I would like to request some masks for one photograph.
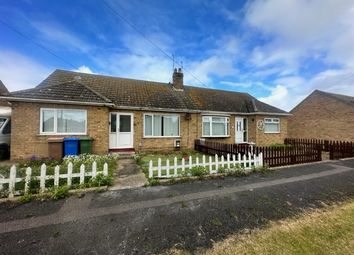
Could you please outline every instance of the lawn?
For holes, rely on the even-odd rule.
[[[288,219],[283,221],[271,223],[267,228],[255,231],[248,235],[237,234],[217,243],[210,249],[201,251],[197,254],[215,255],[220,254],[318,254],[354,254],[354,199],[343,204],[316,211],[305,213],[298,218]],[[183,251],[172,251],[168,254],[190,254]]]

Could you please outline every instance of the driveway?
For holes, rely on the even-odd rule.
[[[263,175],[258,174],[240,178],[229,177],[222,179],[198,181],[167,186],[162,186],[96,193],[90,193],[81,198],[75,197],[60,201],[35,201],[24,205],[0,204],[0,252],[5,254],[156,254],[175,247],[194,251],[201,248],[208,248],[216,241],[221,240],[233,233],[250,231],[254,228],[262,227],[270,221],[296,215],[305,209],[317,208],[354,197],[354,159],[344,161],[334,161],[311,165],[287,168]]]

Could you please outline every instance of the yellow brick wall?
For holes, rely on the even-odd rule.
[[[50,135],[40,135],[40,108],[61,108],[86,109],[88,114],[87,125],[88,131],[87,135],[94,138],[93,147],[93,153],[100,154],[104,154],[108,152],[109,148],[109,111],[134,113],[134,148],[137,152],[158,151],[169,151],[174,150],[174,140],[181,139],[181,149],[194,149],[194,139],[202,137],[202,114],[191,114],[189,121],[184,113],[177,113],[180,117],[180,138],[144,138],[143,135],[143,118],[144,114],[149,112],[110,109],[105,107],[85,106],[62,105],[31,103],[13,102],[12,109],[11,159],[24,159],[29,158],[33,155],[39,157],[48,157],[48,145],[47,141],[49,137],[57,137]],[[284,138],[287,137],[287,118],[281,117],[281,134],[266,134],[256,128],[256,122],[266,116],[248,116],[248,142],[254,142],[258,145],[267,145],[275,143],[283,143]],[[230,136],[226,138],[207,138],[207,140],[225,143],[235,143],[235,119],[236,115],[230,115]],[[65,137],[60,135],[59,137]]]
[[[254,127],[255,125],[256,135],[256,145],[259,146],[268,146],[272,144],[282,144],[284,143],[284,139],[288,137],[288,117],[270,116],[269,115],[265,116],[257,115],[255,118]],[[264,121],[264,118],[279,118],[280,120],[280,133],[265,133],[264,130],[261,130],[256,127],[256,123],[260,120]]]
[[[346,104],[327,96],[316,94],[312,94],[302,103],[292,110],[292,115],[289,119],[289,137],[296,138],[311,138],[335,140],[339,140],[354,141],[354,107]]]
[[[11,159],[26,159],[33,156],[42,157],[48,157],[48,138],[53,137],[66,137],[61,135],[57,136],[49,135],[40,135],[40,108],[59,108],[82,109],[87,109],[87,135],[94,138],[93,147],[93,153],[102,154],[108,152],[108,108],[102,107],[65,105],[43,104],[33,103],[13,102],[12,107],[11,155]]]

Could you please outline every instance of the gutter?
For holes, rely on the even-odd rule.
[[[159,108],[157,107],[147,107],[125,106],[117,106],[113,103],[105,103],[83,102],[74,101],[60,100],[40,99],[26,98],[12,97],[0,96],[0,99],[5,99],[11,101],[17,101],[39,103],[55,103],[60,104],[81,105],[104,106],[114,109],[130,110],[145,111],[162,112],[185,113],[200,113],[203,115],[243,115],[247,116],[252,115],[262,115],[285,116],[291,116],[291,113],[285,113],[263,112],[253,112],[249,113],[239,112],[231,112],[209,111],[202,110],[180,109]]]
[[[62,104],[79,105],[83,105],[100,106],[104,106],[111,107],[115,105],[112,103],[104,103],[86,102],[73,101],[63,100],[58,100],[44,99],[40,99],[26,98],[12,97],[0,96],[0,99],[4,99],[10,101],[29,102],[37,103],[35,102],[42,103],[53,103]]]

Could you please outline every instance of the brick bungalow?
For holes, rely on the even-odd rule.
[[[354,141],[354,97],[342,95],[315,90],[294,108],[291,111],[292,116],[289,117],[289,127],[288,129],[289,137],[298,138],[311,138],[337,140]]]
[[[186,86],[183,82],[183,73],[180,69],[173,72],[173,83],[163,83],[57,70],[52,73],[36,87],[31,89],[14,92],[2,97],[12,104],[12,120],[11,159],[18,159],[27,158],[33,156],[48,157],[48,147],[47,138],[52,137],[71,137],[90,136],[94,139],[93,148],[93,153],[102,154],[112,151],[127,150],[134,150],[138,152],[149,151],[166,151],[175,149],[176,143],[180,143],[181,149],[193,149],[195,138],[202,138],[229,143],[243,143],[252,142],[258,145],[267,145],[275,143],[282,143],[287,134],[287,118],[289,113],[259,101],[247,93],[242,93]]]

